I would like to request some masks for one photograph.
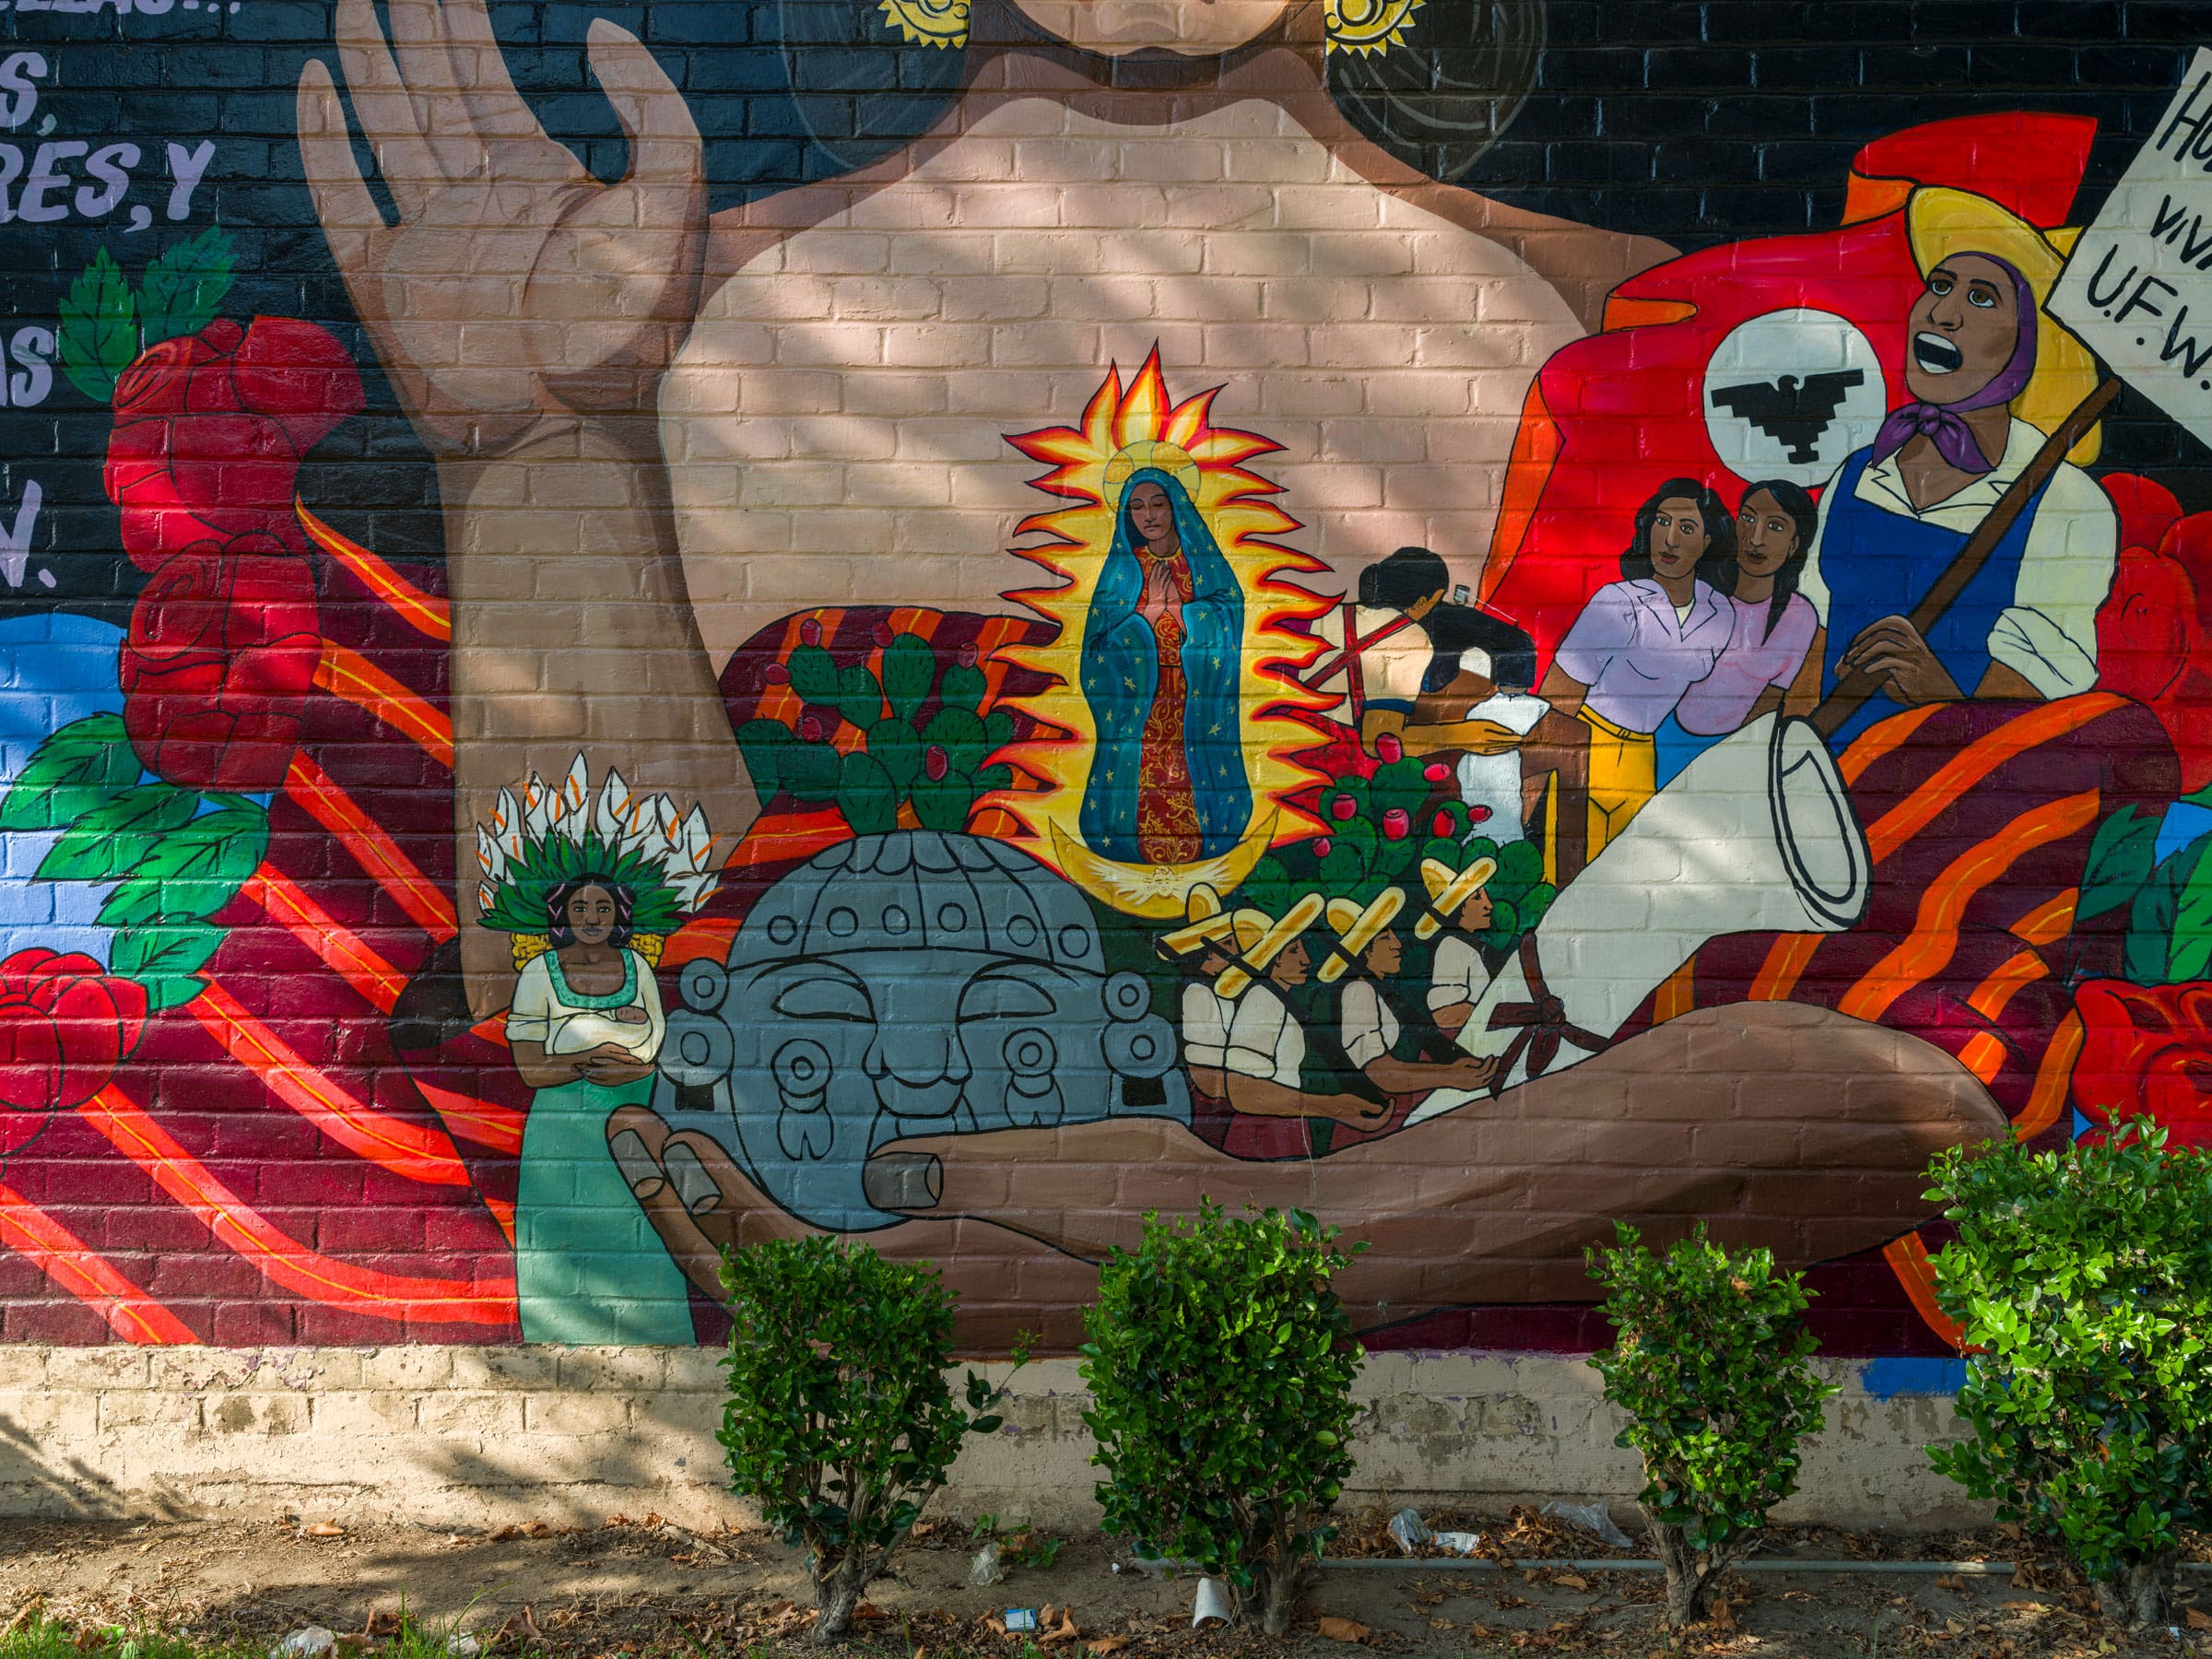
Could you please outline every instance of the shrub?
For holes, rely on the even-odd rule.
[[[1257,1606],[1268,1634],[1288,1631],[1300,1570],[1335,1531],[1324,1521],[1349,1470],[1350,1389],[1364,1356],[1330,1280],[1352,1257],[1334,1245],[1338,1230],[1302,1212],[1266,1210],[1235,1220],[1206,1200],[1194,1222],[1164,1224],[1148,1213],[1137,1253],[1114,1252],[1101,1268],[1099,1302],[1088,1312],[1082,1371],[1095,1401],[1086,1418],[1099,1443],[1093,1461],[1109,1475],[1096,1488],[1109,1531],[1132,1536],[1140,1551],[1186,1560],[1226,1582],[1240,1622]]]
[[[1705,1617],[1708,1592],[1723,1572],[1751,1550],[1771,1510],[1795,1489],[1800,1442],[1820,1426],[1822,1402],[1837,1391],[1814,1378],[1808,1359],[1816,1345],[1803,1320],[1808,1299],[1798,1274],[1777,1271],[1767,1249],[1731,1253],[1707,1239],[1703,1226],[1660,1257],[1640,1243],[1637,1230],[1617,1223],[1618,1248],[1588,1252],[1593,1275],[1610,1293],[1602,1309],[1617,1332],[1615,1347],[1589,1360],[1605,1381],[1605,1397],[1630,1417],[1616,1443],[1641,1453],[1647,1483],[1640,1495],[1665,1574],[1665,1622],[1677,1629]]]
[[[1959,1324],[1971,1355],[1958,1406],[1971,1434],[1955,1447],[1929,1449],[1936,1467],[2030,1532],[2058,1540],[2098,1591],[2106,1616],[2137,1625],[2168,1622],[2180,1530],[2212,1512],[2212,1171],[2204,1149],[2168,1153],[2165,1130],[2142,1122],[2120,1124],[2105,1142],[2034,1154],[2010,1140],[1936,1158],[1928,1198],[1943,1204],[1959,1236],[1934,1258],[1939,1305]]]
[[[962,1408],[947,1382],[955,1299],[932,1265],[888,1262],[867,1245],[812,1236],[754,1245],[726,1254],[723,1273],[733,1324],[727,1359],[729,1397],[721,1435],[736,1492],[759,1500],[764,1519],[792,1545],[806,1547],[819,1610],[813,1635],[818,1643],[846,1634],[862,1594],[940,1486],[966,1434],[991,1432],[1001,1419],[987,1413],[1000,1395],[971,1371]]]

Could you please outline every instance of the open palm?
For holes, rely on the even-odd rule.
[[[338,0],[335,24],[345,78],[402,222],[388,226],[359,175],[343,108],[326,66],[311,62],[298,89],[300,155],[322,224],[354,301],[425,441],[442,456],[496,453],[547,417],[643,411],[696,312],[706,221],[701,141],[683,99],[636,38],[603,18],[590,26],[589,59],[629,142],[628,174],[603,185],[545,131],[515,90],[482,0],[389,0],[389,42],[371,0]]]

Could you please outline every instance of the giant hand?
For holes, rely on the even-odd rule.
[[[442,456],[494,453],[546,415],[642,411],[696,312],[706,220],[701,140],[683,99],[636,38],[603,18],[590,26],[590,62],[629,141],[628,174],[612,186],[597,182],[565,147],[552,140],[515,91],[481,0],[391,0],[389,45],[370,0],[338,0],[335,30],[347,84],[402,222],[387,227],[358,171],[339,97],[323,63],[309,63],[299,86],[300,147],[317,211],[351,296],[425,441]]]
[[[472,1018],[506,1006],[515,974],[502,936],[477,925],[475,833],[502,790],[566,775],[581,753],[594,780],[618,769],[636,790],[701,806],[715,835],[740,835],[759,811],[692,610],[674,534],[654,392],[695,314],[706,222],[700,138],[682,99],[637,40],[604,20],[591,26],[590,61],[629,139],[627,176],[604,186],[545,133],[510,79],[482,0],[388,0],[389,42],[371,0],[338,0],[335,27],[346,79],[401,219],[388,227],[362,182],[330,74],[319,62],[304,70],[298,97],[301,160],[335,260],[402,402],[438,459],[451,602],[459,945]]]
[[[1088,1299],[1099,1260],[1138,1241],[1146,1210],[1187,1215],[1203,1200],[1309,1209],[1374,1246],[1338,1279],[1358,1324],[1375,1327],[1450,1304],[1596,1300],[1582,1254],[1624,1218],[1665,1242],[1702,1218],[1728,1243],[1762,1243],[1796,1267],[1882,1244],[1926,1218],[1924,1169],[1936,1151],[2005,1134],[2007,1124],[1982,1084],[1952,1057],[1916,1037],[1821,1009],[1784,1002],[1694,1010],[1571,1067],[1320,1160],[1239,1161],[1167,1120],[1124,1118],[1068,1126],[906,1139],[877,1152],[866,1173],[872,1202],[914,1219],[861,1236],[886,1253],[935,1260],[962,1294],[962,1340],[985,1347],[1025,1328],[1062,1349],[1081,1339],[1065,1310]],[[768,1199],[709,1135],[677,1131],[642,1106],[610,1120],[611,1151],[670,1251],[712,1294],[721,1248],[810,1230]]]

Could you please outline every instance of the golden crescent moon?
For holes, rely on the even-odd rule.
[[[1187,894],[1194,884],[1203,883],[1225,896],[1241,884],[1271,844],[1278,813],[1272,813],[1229,851],[1211,859],[1174,865],[1129,864],[1106,859],[1068,835],[1055,821],[1050,824],[1054,865],[1069,879],[1118,912],[1155,921],[1184,919]]]

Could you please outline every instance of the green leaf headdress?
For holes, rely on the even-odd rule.
[[[589,875],[626,888],[633,897],[631,948],[654,964],[666,936],[706,902],[719,883],[712,835],[700,807],[681,818],[668,795],[636,795],[611,767],[594,799],[585,759],[580,753],[558,787],[531,773],[519,804],[512,791],[501,789],[488,824],[477,826],[480,925],[512,935],[517,967],[549,947],[548,898],[562,883]]]

